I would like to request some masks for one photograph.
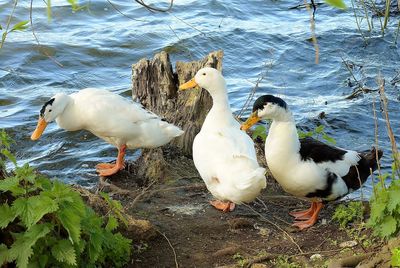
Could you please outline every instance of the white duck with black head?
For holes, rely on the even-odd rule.
[[[120,96],[104,89],[90,88],[86,88],[72,94],[58,93],[45,103],[41,109],[37,126],[31,137],[32,141],[40,138],[46,127],[49,123],[55,120],[60,127],[68,131],[87,130],[102,139],[118,148],[118,156],[115,164],[111,163],[101,163],[96,166],[97,170],[101,176],[109,176],[114,174],[124,168],[124,158],[126,149],[151,148],[162,146],[184,132],[178,127],[165,121],[153,113],[146,110],[139,103],[131,102]]]
[[[377,165],[377,161],[382,155],[382,151],[373,148],[368,152],[361,153],[328,145],[310,137],[299,139],[294,118],[287,104],[283,99],[270,95],[265,95],[258,98],[253,105],[253,112],[247,121],[241,125],[241,129],[246,130],[259,121],[265,119],[272,120],[265,143],[265,155],[268,166],[274,177],[286,192],[299,197],[309,198],[312,202],[311,207],[307,210],[289,213],[297,219],[294,225],[302,229],[308,228],[316,223],[319,213],[323,206],[323,202],[336,200],[361,187],[370,174],[370,169],[375,170]]]
[[[195,87],[203,88],[209,92],[213,100],[213,104],[211,109],[207,115],[200,131],[196,136],[193,143],[193,157],[194,163],[208,189],[214,197],[218,199],[210,202],[214,207],[225,212],[232,211],[236,204],[253,201],[258,195],[262,189],[266,187],[265,169],[259,166],[257,159],[253,141],[243,132],[239,130],[240,125],[233,116],[229,103],[225,80],[220,71],[213,68],[206,67],[199,70],[193,79],[180,86],[180,90],[184,90]]]

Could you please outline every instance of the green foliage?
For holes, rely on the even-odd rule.
[[[342,1],[344,0],[325,0],[326,3],[337,8],[341,9],[345,9],[347,8],[344,2]]]
[[[373,227],[374,233],[380,237],[387,239],[398,235],[400,230],[400,180],[395,178],[387,188],[381,183],[377,184],[374,188],[374,192],[373,196],[370,201],[371,211],[370,219],[368,221],[368,226]]]
[[[341,228],[345,228],[349,222],[352,222],[358,220],[362,220],[363,218],[363,213],[364,209],[363,205],[361,201],[352,201],[345,204],[340,204],[340,205],[336,207],[335,211],[332,217],[332,219],[338,222]]]
[[[33,169],[26,164],[20,168],[15,162],[15,169],[14,174],[0,180],[0,237],[10,237],[0,244],[0,267],[7,263],[15,262],[18,267],[97,267],[102,266],[121,267],[130,259],[131,241],[115,231],[119,225],[118,219],[123,218],[122,205],[118,202],[109,198],[106,194],[102,194],[103,198],[107,199],[112,208],[110,214],[104,217],[98,216],[90,207],[86,206],[81,197],[72,187],[57,181],[52,181],[35,173]],[[11,143],[7,136],[0,132],[0,147],[8,150]],[[0,157],[0,162],[4,167],[4,160]]]
[[[252,134],[252,137],[254,140],[258,138],[258,137],[262,139],[265,142],[267,136],[266,131],[266,127],[263,125],[258,125],[254,130]]]
[[[274,267],[285,268],[301,268],[301,267],[298,263],[294,262],[290,262],[289,257],[284,255],[279,255],[275,260],[271,261],[274,265]]]
[[[336,140],[325,133],[323,125],[319,125],[312,131],[304,132],[300,130],[298,130],[298,134],[300,139],[308,137],[312,137],[318,140],[320,140],[322,139],[334,145],[336,144]]]
[[[395,248],[392,250],[391,265],[393,267],[400,267],[400,248],[398,247],[399,248]]]

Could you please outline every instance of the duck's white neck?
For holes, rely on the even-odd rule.
[[[213,100],[213,104],[211,109],[208,114],[203,124],[203,128],[207,128],[209,126],[215,128],[217,124],[222,127],[226,124],[230,125],[234,122],[236,122],[233,117],[228,98],[227,91],[225,86],[221,86],[216,89],[208,90]]]
[[[285,113],[281,113],[273,119],[269,129],[266,141],[265,148],[266,154],[268,150],[268,152],[281,155],[284,159],[290,155],[293,155],[299,152],[300,144],[297,131],[295,122],[291,112],[288,109]]]

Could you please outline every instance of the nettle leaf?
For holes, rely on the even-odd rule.
[[[340,9],[345,9],[347,8],[344,2],[342,1],[344,0],[325,0],[325,2],[332,6],[333,6]]]
[[[68,240],[60,240],[52,247],[51,251],[53,256],[60,262],[64,262],[70,265],[76,265],[76,256],[74,247],[70,241]]]
[[[400,190],[398,189],[390,189],[389,192],[389,198],[388,202],[387,207],[389,211],[389,212],[393,212],[397,211],[400,206]]]
[[[74,244],[79,244],[80,235],[81,227],[81,215],[77,214],[73,209],[68,208],[64,208],[59,210],[56,214],[58,218],[63,226],[67,231],[68,232],[70,241]]]
[[[0,267],[3,267],[3,265],[6,261],[7,263],[8,257],[8,249],[6,245],[2,244],[0,244]]]
[[[8,158],[14,165],[15,166],[17,166],[16,158],[15,157],[8,149],[4,148],[1,150],[1,154],[2,154]]]
[[[20,178],[14,176],[12,177],[8,177],[2,180],[0,180],[0,192],[3,191],[3,192],[10,191],[14,197],[17,197],[18,196],[26,193],[26,190],[20,186]]]
[[[33,226],[23,234],[16,234],[16,239],[9,250],[9,256],[8,261],[16,261],[17,267],[22,268],[27,268],[29,259],[33,253],[33,249],[32,248],[37,241],[38,240],[48,234],[53,226],[48,223],[46,224],[38,224]]]
[[[0,206],[0,216],[1,214],[0,221],[0,229],[2,229],[8,226],[9,223],[13,221],[16,217],[16,215],[9,205],[6,203],[4,203],[4,204]],[[1,265],[1,261],[0,263]]]
[[[386,216],[383,220],[380,227],[380,233],[382,236],[387,238],[391,236],[396,233],[397,227],[397,222],[395,218],[389,215],[390,216]]]
[[[59,208],[56,202],[50,198],[42,195],[34,196],[27,198],[20,198],[14,201],[11,207],[18,217],[19,216],[23,224],[29,229],[33,225],[37,223],[44,215],[55,211]]]
[[[377,222],[377,221],[385,216],[385,213],[386,203],[381,200],[377,201],[378,200],[374,200],[370,203],[371,207],[371,211],[370,220],[373,222]]]
[[[116,218],[114,216],[110,215],[108,219],[107,226],[106,224],[105,228],[107,231],[111,231],[115,230],[118,226],[118,222]]]
[[[19,31],[27,29],[28,27],[29,20],[25,20],[27,21],[22,21],[16,24],[11,28],[10,32],[15,31]]]
[[[35,170],[31,167],[30,167],[28,163],[26,163],[21,167],[16,167],[15,171],[15,176],[19,178],[34,184],[35,181],[37,176],[35,173]]]

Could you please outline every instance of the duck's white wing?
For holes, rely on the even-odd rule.
[[[103,89],[88,88],[71,95],[75,102],[81,109],[85,113],[81,116],[86,116],[92,118],[102,118],[106,120],[108,119],[112,120],[112,117],[117,118],[124,118],[124,120],[134,123],[140,121],[159,118],[157,115],[144,109],[141,104],[129,100],[121,96]]]

